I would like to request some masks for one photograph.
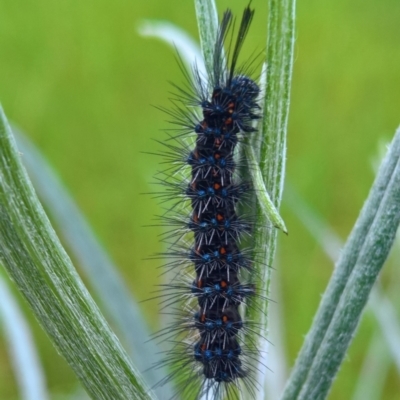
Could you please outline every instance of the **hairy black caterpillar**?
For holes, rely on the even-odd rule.
[[[203,397],[208,399],[239,398],[239,380],[251,391],[255,390],[254,369],[248,361],[257,350],[243,345],[242,337],[252,327],[249,322],[243,321],[239,308],[257,293],[253,284],[243,282],[243,273],[252,271],[251,251],[241,247],[241,240],[252,231],[252,221],[244,216],[238,215],[237,206],[247,192],[251,191],[251,184],[244,179],[238,180],[236,172],[241,165],[237,155],[237,146],[245,136],[254,132],[253,122],[259,118],[260,107],[257,102],[260,92],[258,85],[248,75],[251,61],[241,68],[237,66],[240,52],[255,13],[249,6],[244,10],[237,34],[231,41],[225,58],[224,45],[234,24],[234,19],[230,10],[225,11],[220,25],[213,54],[213,66],[206,83],[196,67],[193,68],[193,79],[181,66],[188,84],[183,87],[174,85],[178,92],[173,101],[174,110],[165,110],[172,118],[172,123],[178,126],[176,135],[171,135],[169,140],[162,144],[165,150],[161,154],[169,167],[156,177],[166,190],[160,197],[167,200],[173,200],[173,204],[162,218],[164,225],[172,228],[165,233],[164,238],[170,245],[168,252],[162,255],[171,259],[164,267],[175,272],[172,282],[163,287],[163,308],[174,315],[176,321],[156,335],[172,342],[172,349],[166,352],[164,364],[172,371],[160,384],[172,379],[177,385],[177,394],[183,399],[197,399]],[[194,147],[188,145],[184,135],[195,135]],[[183,214],[183,203],[188,203],[191,208],[189,215]],[[184,299],[184,309],[177,309],[178,302]],[[199,106],[203,112],[201,117],[193,110]],[[184,180],[184,170],[190,170],[190,177]]]

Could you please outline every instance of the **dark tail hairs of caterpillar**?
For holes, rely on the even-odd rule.
[[[177,91],[174,97],[172,110],[163,109],[177,128],[171,130],[166,141],[158,141],[164,148],[159,154],[163,157],[166,168],[155,177],[165,191],[157,194],[163,202],[172,203],[161,217],[161,225],[169,227],[161,239],[168,244],[168,251],[158,256],[169,259],[163,267],[170,272],[171,282],[162,286],[159,298],[163,312],[172,315],[172,323],[153,336],[158,340],[170,342],[170,347],[158,367],[165,366],[171,371],[157,386],[172,380],[176,388],[175,398],[221,400],[239,399],[242,389],[255,394],[258,389],[255,377],[257,369],[251,361],[260,353],[256,343],[245,345],[244,338],[257,322],[243,320],[243,307],[251,307],[251,299],[258,295],[256,285],[245,280],[246,275],[252,274],[252,258],[256,252],[251,246],[251,233],[255,222],[251,215],[239,215],[238,207],[253,190],[244,173],[238,178],[238,171],[249,167],[238,159],[238,148],[246,137],[256,131],[252,123],[259,119],[260,107],[257,102],[260,92],[259,87],[251,77],[254,59],[238,67],[240,53],[254,16],[254,11],[249,5],[244,10],[236,35],[234,31],[235,20],[229,8],[223,15],[219,28],[213,53],[213,67],[206,80],[195,66],[191,74],[187,73],[178,55],[178,62],[186,80],[183,86],[173,85]],[[201,113],[195,111],[197,106]]]

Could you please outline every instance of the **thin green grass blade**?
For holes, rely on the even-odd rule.
[[[46,381],[44,373],[29,325],[15,295],[10,289],[7,280],[2,276],[4,271],[0,271],[0,325],[4,332],[3,334],[7,341],[11,361],[20,396],[22,400],[47,400],[49,397],[46,386]]]
[[[382,339],[382,335],[377,332],[375,332],[371,339],[366,353],[361,371],[357,379],[355,391],[350,400],[379,400],[384,398],[383,393],[384,389],[391,367],[391,357],[390,352]]]
[[[208,76],[212,76],[213,66],[213,54],[219,26],[217,9],[214,0],[195,0],[195,4],[196,16],[198,24],[201,51],[202,51],[205,66]]]
[[[265,190],[276,210],[279,210],[283,188],[286,154],[286,140],[293,61],[295,18],[295,0],[269,0],[267,54],[267,68],[264,69],[266,86],[263,102],[263,116],[259,133],[260,137],[252,142],[261,144],[260,149],[254,149],[254,155],[249,159],[256,158],[260,153],[260,167]],[[249,344],[259,341],[261,354],[266,354],[268,347],[266,340],[268,325],[267,321],[268,303],[265,299],[269,297],[270,271],[275,256],[277,236],[277,230],[271,227],[271,221],[266,215],[260,202],[256,208],[256,226],[254,234],[255,246],[257,253],[253,276],[260,278],[264,286],[258,289],[261,297],[255,300],[256,304],[246,309],[246,319],[260,323],[246,339]],[[264,382],[268,362],[263,355],[259,355],[259,360],[255,368],[258,372],[258,382]],[[264,392],[260,391],[258,399],[264,399]]]
[[[84,286],[58,239],[36,195],[21,161],[21,156],[16,147],[11,130],[2,109],[0,107],[0,261],[28,302],[38,320],[47,333],[58,350],[65,358],[92,397],[96,399],[151,399],[151,393],[146,389],[138,372],[134,369],[116,337],[111,330]]]
[[[190,69],[195,65],[201,76],[206,76],[206,72],[201,51],[196,40],[183,30],[173,24],[164,21],[150,20],[146,20],[141,22],[138,28],[138,33],[145,37],[152,37],[157,38],[167,43],[178,52],[180,58],[185,62],[186,66]]]

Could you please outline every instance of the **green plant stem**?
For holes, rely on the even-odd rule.
[[[138,373],[134,369],[124,351],[90,296],[61,245],[37,197],[21,162],[21,156],[17,149],[4,113],[0,107],[0,260],[31,307],[38,320],[49,336],[56,347],[73,369],[91,396],[96,399],[150,399],[149,391],[145,388]]]
[[[282,400],[305,399],[325,399],[353,336],[371,289],[390,251],[400,219],[400,130],[398,130],[387,154],[380,168],[367,200],[344,248],[318,310],[282,396]]]
[[[195,7],[200,39],[200,45],[206,70],[209,76],[212,76],[213,66],[214,50],[218,29],[218,14],[214,0],[195,0]]]
[[[278,211],[281,201],[285,169],[286,149],[286,139],[293,60],[295,19],[295,0],[269,0],[267,53],[266,84],[265,97],[263,101],[263,118],[260,132],[261,140],[254,140],[262,145],[259,150],[255,148],[255,153],[260,155],[260,166],[266,190],[274,206]],[[270,272],[270,267],[273,263],[276,249],[277,230],[270,227],[271,223],[262,209],[262,205],[258,203],[256,209],[256,226],[254,234],[255,246],[258,255],[255,260],[254,271],[254,277],[261,277],[264,284],[259,290],[261,296],[256,300],[257,304],[253,307],[247,307],[246,319],[261,322],[247,340],[251,341],[258,340],[264,344],[260,344],[261,349],[265,347],[265,338],[267,331],[267,324],[268,302],[264,300],[269,296]],[[265,361],[260,354],[257,370],[261,372],[257,381],[262,383],[266,372]],[[263,391],[260,391],[259,398],[263,398]]]

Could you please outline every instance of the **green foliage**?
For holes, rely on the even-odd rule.
[[[149,284],[157,283],[157,263],[141,261],[147,256],[161,249],[153,241],[159,232],[141,227],[149,223],[149,216],[161,212],[153,200],[138,193],[150,191],[148,184],[157,166],[138,152],[152,149],[151,137],[163,137],[160,128],[165,128],[164,117],[148,104],[167,105],[168,81],[181,82],[181,76],[170,51],[158,43],[142,39],[135,32],[135,22],[145,18],[168,19],[195,35],[196,27],[192,3],[136,2],[76,1],[62,3],[43,0],[32,2],[2,2],[0,16],[0,96],[9,116],[27,130],[34,141],[55,167],[90,221],[101,240],[117,262],[128,285],[139,300],[148,297]],[[390,137],[398,123],[398,95],[393,88],[399,87],[400,50],[397,44],[399,2],[355,1],[318,2],[305,0],[298,4],[295,63],[289,133],[287,177],[312,207],[322,213],[344,238],[350,230],[372,182],[368,161],[375,152],[378,137]],[[300,347],[331,271],[330,261],[285,206],[282,213],[291,235],[280,240],[279,267],[282,277],[285,332],[282,338],[287,345],[288,359],[293,360]],[[370,318],[365,318],[330,395],[330,399],[341,399],[351,393],[357,383],[358,371],[366,350],[366,344],[376,328]],[[50,390],[67,392],[76,383],[73,376],[57,354],[51,350],[47,339],[32,321],[46,369]],[[250,38],[256,50],[264,48],[266,3],[260,0],[252,0],[257,14]],[[393,378],[397,372],[391,367],[381,399],[391,399],[400,391],[399,380]],[[16,398],[16,388],[7,373],[0,380],[1,398]],[[148,320],[154,327],[159,324],[155,304],[143,303]],[[220,11],[231,5],[238,13],[244,5],[221,0],[218,5]],[[389,276],[383,270],[382,285],[387,286]],[[2,356],[2,370],[9,371],[6,359]],[[267,367],[275,370],[267,359]]]

